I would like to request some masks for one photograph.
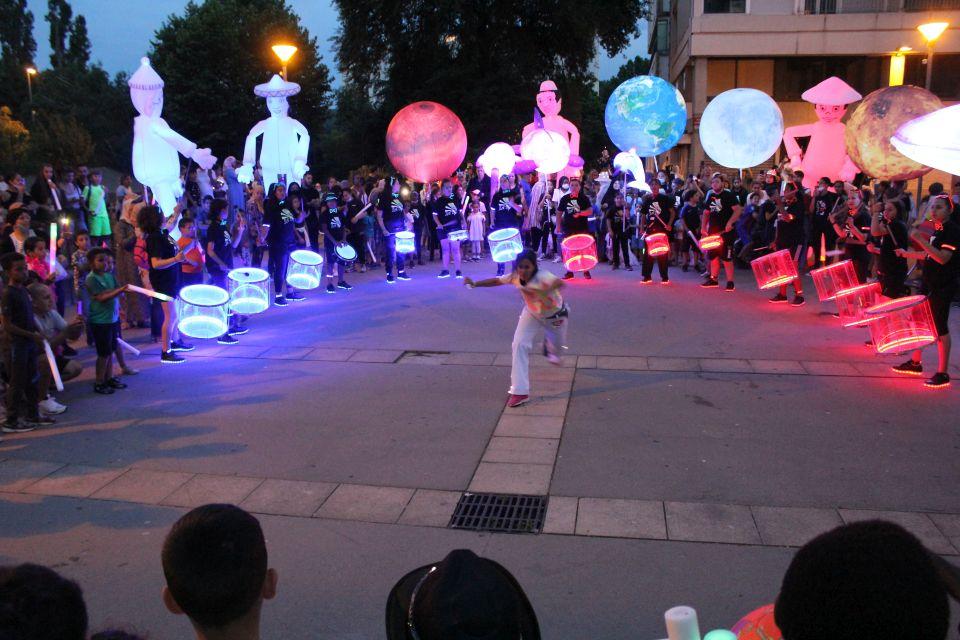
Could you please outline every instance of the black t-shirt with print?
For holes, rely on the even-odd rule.
[[[152,266],[152,258],[164,260],[175,257],[179,251],[176,242],[165,229],[157,232],[149,234],[146,239],[145,246],[148,256],[151,260],[151,265],[149,271],[149,278],[152,286],[156,291],[170,295],[177,293],[181,269],[180,264],[175,264],[164,269],[157,269]]]
[[[332,237],[338,242],[342,242],[344,238],[345,226],[343,215],[343,210],[337,205],[336,201],[326,202],[324,207],[321,211],[320,218],[321,225],[325,226]]]
[[[673,198],[661,193],[655,197],[651,194],[646,195],[643,199],[641,206],[641,214],[645,232],[649,234],[660,233],[665,233],[669,234],[671,230],[668,228],[674,203]]]
[[[205,246],[213,245],[214,252],[221,261],[226,264],[228,269],[233,269],[233,260],[232,239],[229,228],[225,220],[218,224],[211,224],[206,231],[205,242]],[[220,265],[214,260],[208,260],[206,263],[209,271],[218,273],[221,272]]]
[[[705,213],[708,217],[707,221],[709,234],[722,234],[726,233],[726,226],[734,214],[734,207],[738,205],[736,197],[728,190],[725,189],[718,194],[712,190],[708,191],[705,201]],[[730,233],[734,232],[732,229]]]
[[[391,233],[404,230],[404,222],[403,203],[399,194],[395,194],[385,190],[381,195],[377,207],[382,213],[384,227]]]
[[[458,230],[462,230],[460,211],[460,207],[453,198],[442,195],[434,202],[433,211],[439,221],[441,228],[446,232]]]
[[[266,237],[268,245],[275,247],[287,247],[295,245],[295,215],[287,202],[280,203],[270,202],[264,211],[264,223],[271,225]]]
[[[893,220],[888,226],[889,233],[885,234],[881,237],[878,270],[881,274],[891,276],[901,274],[905,276],[908,269],[906,259],[896,255],[896,248],[908,249],[908,233],[906,225],[901,220]]]
[[[518,190],[509,190],[507,191],[498,191],[494,196],[491,205],[492,210],[494,213],[494,227],[499,228],[519,228],[519,217],[513,206],[519,195]]]
[[[827,192],[823,194],[815,196],[813,200],[813,228],[820,230],[830,229],[832,226],[828,218],[829,214],[832,212],[838,197],[835,193]]]
[[[589,198],[581,191],[575,199],[572,194],[566,194],[559,200],[558,211],[562,216],[562,231],[565,236],[589,233],[589,223],[588,218],[592,208]],[[588,212],[588,216],[576,216],[577,212]]]
[[[799,198],[790,203],[785,203],[783,209],[790,219],[778,218],[776,223],[777,227],[776,240],[778,248],[793,248],[801,244],[803,240],[803,220],[804,208],[803,203]]]
[[[957,286],[957,279],[960,274],[960,226],[948,220],[944,223],[943,227],[932,236],[930,242],[935,248],[952,250],[952,254],[949,261],[945,264],[941,264],[931,257],[927,257],[923,266],[923,280],[929,289],[948,289]]]

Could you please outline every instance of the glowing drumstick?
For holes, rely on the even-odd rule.
[[[163,301],[173,301],[173,298],[167,295],[131,284],[127,284],[127,290],[142,294]]]
[[[826,255],[825,234],[821,235],[820,259],[821,265],[825,264],[827,256]]]
[[[135,356],[141,356],[141,351],[134,347],[122,339],[118,338],[117,341],[120,347],[124,349]]]
[[[43,343],[48,363],[51,369],[51,372],[57,391],[63,391],[64,388],[61,376],[51,347],[48,341],[44,339]]]
[[[57,246],[58,225],[55,222],[50,224],[50,248],[48,257],[49,265],[49,269],[52,274],[55,270]]]

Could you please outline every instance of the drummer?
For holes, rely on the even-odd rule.
[[[727,279],[725,290],[730,292],[735,291],[733,255],[736,236],[735,225],[741,214],[742,209],[736,197],[725,187],[722,174],[714,173],[711,180],[711,187],[705,198],[705,208],[701,224],[701,236],[714,235],[721,235],[723,242],[722,247],[709,251],[709,276],[701,287],[718,287],[721,262]]]
[[[320,215],[320,233],[323,238],[326,264],[325,269],[327,281],[326,292],[333,295],[337,288],[344,290],[349,290],[353,287],[344,280],[345,267],[338,258],[336,251],[337,247],[346,244],[345,231],[344,209],[340,205],[338,196],[333,192],[329,192],[325,195]],[[338,271],[339,278],[335,289],[333,282],[333,274],[335,266]]]
[[[926,387],[939,388],[949,386],[951,380],[948,371],[951,342],[948,323],[950,306],[957,292],[960,273],[960,260],[956,251],[960,246],[960,225],[949,220],[952,209],[949,197],[944,193],[930,198],[928,210],[933,222],[935,231],[929,240],[921,229],[912,230],[909,238],[923,249],[917,252],[905,248],[895,249],[896,254],[902,258],[924,260],[923,273],[923,282],[937,330],[938,368],[936,373],[924,382]],[[919,376],[922,372],[921,350],[915,350],[911,359],[893,368],[895,372]]]
[[[896,254],[896,249],[908,247],[908,231],[903,219],[903,205],[901,200],[887,200],[872,214],[870,234],[873,239],[879,238],[879,247],[872,243],[867,245],[868,251],[879,256],[877,266],[877,275],[882,287],[881,295],[893,299],[903,297],[909,293],[905,283],[908,271],[907,260]]]
[[[804,218],[805,207],[794,183],[788,182],[785,186],[785,190],[783,196],[774,195],[773,200],[777,210],[776,235],[770,246],[774,251],[788,250],[791,257],[798,266],[798,271],[803,258]],[[803,294],[801,278],[797,277],[792,283],[795,294],[791,306],[802,306],[805,302]],[[780,288],[777,294],[768,301],[772,303],[785,303],[789,300],[786,295],[787,285],[785,282]]]
[[[243,218],[238,216],[237,226],[232,233],[228,221],[229,209],[227,200],[217,198],[213,200],[210,207],[210,223],[205,235],[205,249],[207,257],[207,269],[211,277],[211,284],[223,289],[227,289],[226,280],[227,275],[234,265],[233,258],[234,252],[246,230]],[[247,328],[241,325],[241,317],[236,314],[231,314],[227,332],[216,339],[219,345],[233,345],[239,342],[234,336],[247,333]]]
[[[658,233],[670,235],[676,218],[675,200],[661,192],[661,186],[659,180],[652,180],[650,184],[651,191],[643,197],[641,208],[641,217],[644,235],[648,237]],[[642,270],[642,284],[648,284],[652,282],[652,273],[654,261],[657,263],[662,285],[669,283],[668,269],[669,253],[652,258],[648,252],[644,251]]]
[[[584,234],[590,235],[589,222],[589,217],[593,215],[592,206],[590,200],[586,194],[582,193],[580,178],[572,177],[569,181],[569,193],[561,197],[557,208],[558,216],[558,234],[568,238],[573,235]],[[572,279],[575,275],[568,269],[562,278],[565,280]],[[589,270],[584,270],[584,278],[590,280],[592,276]]]
[[[493,213],[490,229],[491,232],[497,229],[505,229],[509,228],[520,229],[521,198],[518,189],[511,189],[509,176],[505,175],[500,177],[500,188],[493,198],[491,206]],[[504,275],[506,263],[498,262],[497,276]]]
[[[441,194],[433,204],[432,216],[437,226],[437,231],[441,246],[442,260],[442,270],[437,278],[447,278],[451,275],[449,269],[452,259],[456,278],[462,278],[461,263],[460,240],[448,237],[453,233],[462,231],[466,228],[463,212],[453,193],[453,188],[451,180],[444,180],[441,185]]]
[[[404,255],[396,252],[396,240],[395,233],[404,230],[404,207],[400,192],[402,179],[398,176],[391,178],[390,191],[384,190],[381,194],[376,209],[377,221],[384,236],[385,246],[384,264],[386,271],[386,280],[388,284],[395,284],[395,279],[393,273],[394,266],[396,270],[396,279],[403,280],[411,280],[404,270]]]

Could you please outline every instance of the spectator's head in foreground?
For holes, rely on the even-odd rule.
[[[267,554],[263,532],[256,518],[236,506],[224,504],[209,504],[191,510],[175,523],[166,537],[162,552],[162,565],[167,585],[163,592],[164,604],[173,613],[187,615],[200,638],[216,637],[221,638],[250,637],[259,627],[262,601],[276,596],[277,572],[267,567]]]
[[[64,578],[51,569],[33,564],[23,564],[18,566],[0,568],[0,638],[40,640],[85,640],[88,622],[87,613],[81,589],[75,582]]]
[[[516,579],[503,566],[491,560],[479,557],[469,550],[453,550],[443,561],[416,569],[403,577],[391,590],[387,601],[386,622],[388,640],[521,640],[539,640],[540,632],[535,612]]]

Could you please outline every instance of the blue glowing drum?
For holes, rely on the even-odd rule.
[[[414,232],[408,231],[399,231],[394,234],[395,238],[395,248],[397,253],[407,254],[415,252],[416,249],[415,236]]]
[[[227,291],[217,286],[202,284],[183,287],[176,301],[179,332],[187,336],[199,339],[209,339],[221,336],[227,332],[229,311],[228,306],[230,297]]]
[[[337,260],[345,269],[352,267],[357,258],[357,252],[349,243],[343,243],[337,245],[335,249]]]
[[[286,278],[287,284],[298,289],[309,290],[319,287],[321,280],[321,269],[323,262],[323,257],[315,252],[301,249],[290,252]]]
[[[227,284],[229,295],[229,307],[232,312],[242,315],[251,315],[263,312],[270,307],[270,279],[267,271],[257,268],[236,268],[227,273]]]
[[[454,230],[447,233],[447,239],[452,242],[462,242],[468,240],[468,232],[465,230]]]
[[[498,263],[505,263],[512,262],[523,249],[522,243],[519,230],[514,228],[506,228],[492,231],[487,238],[493,260]]]

